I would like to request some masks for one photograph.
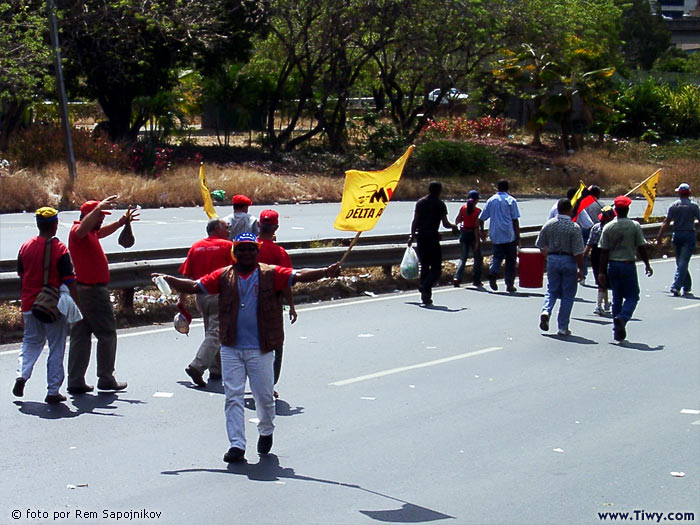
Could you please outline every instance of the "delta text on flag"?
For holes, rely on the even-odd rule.
[[[346,175],[340,212],[335,220],[334,227],[339,230],[360,232],[372,230],[383,213],[400,179],[404,166],[415,146],[410,146],[403,155],[393,164],[384,170],[372,172],[355,170],[346,170]]]
[[[646,221],[651,215],[654,206],[661,169],[659,169],[644,181],[634,190],[630,191],[630,193],[638,189],[646,199],[648,204],[643,216]]]
[[[219,217],[214,208],[205,174],[205,170],[203,162],[200,164],[199,177],[200,189],[202,194],[204,209],[207,215],[210,219]]]

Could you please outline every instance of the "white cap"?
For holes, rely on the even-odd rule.
[[[685,192],[689,193],[691,191],[690,189],[690,185],[687,183],[682,183],[674,190],[677,192]]]

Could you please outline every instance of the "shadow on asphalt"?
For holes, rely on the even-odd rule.
[[[407,302],[404,304],[418,306],[430,310],[441,311],[451,313],[455,313],[463,311],[469,309],[466,307],[456,309],[450,308],[446,306],[440,305],[431,304],[426,306],[419,302]]]
[[[595,345],[599,344],[598,342],[590,339],[575,335],[564,336],[560,336],[556,334],[542,334],[543,336],[563,342],[570,343],[588,345]]]
[[[176,382],[182,386],[192,390],[210,393],[215,393],[224,394],[224,390],[222,382],[220,380],[216,380],[208,381],[206,387],[199,387],[190,381],[185,380],[181,380]]]
[[[575,320],[598,325],[612,325],[612,321],[610,320],[598,319],[576,318],[572,318],[572,320]]]
[[[641,351],[661,351],[666,347],[663,345],[658,345],[654,347],[651,347],[645,343],[637,343],[624,340],[617,343],[611,342],[610,344],[614,346]]]
[[[124,417],[119,414],[107,412],[101,412],[97,410],[116,410],[118,407],[113,403],[120,402],[131,404],[146,404],[142,400],[120,399],[117,393],[99,393],[95,395],[88,395],[84,394],[71,396],[71,403],[78,410],[72,410],[69,403],[50,404],[31,401],[14,401],[15,404],[23,414],[35,416],[45,419],[57,419],[78,417],[83,414],[88,414],[120,417]]]
[[[517,291],[512,293],[505,291],[494,291],[490,294],[507,297],[515,297],[524,298],[533,297],[537,297],[544,298],[544,293],[528,292],[523,292]]]
[[[280,416],[292,416],[304,413],[304,406],[297,406],[293,408],[287,402],[282,399],[275,399],[275,415]],[[253,397],[246,397],[244,400],[244,407],[255,412],[256,406],[255,401]]]
[[[259,457],[259,463],[249,463],[245,461],[230,464],[224,469],[193,468],[167,471],[162,471],[161,475],[175,475],[205,472],[246,476],[250,481],[267,482],[275,482],[284,479],[291,479],[331,485],[355,489],[403,504],[399,509],[379,510],[360,510],[359,512],[377,521],[396,523],[418,523],[456,518],[424,507],[418,506],[397,498],[364,488],[359,485],[296,474],[293,468],[287,468],[280,466],[278,457],[274,453]]]

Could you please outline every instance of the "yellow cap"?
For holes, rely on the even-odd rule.
[[[47,221],[50,220],[57,219],[58,212],[59,211],[52,207],[43,207],[36,210],[35,215],[38,220],[43,220]]]

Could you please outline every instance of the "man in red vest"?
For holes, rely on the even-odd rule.
[[[230,463],[244,460],[246,441],[245,434],[244,397],[246,378],[250,382],[259,421],[257,451],[263,455],[269,453],[272,447],[275,415],[273,360],[274,351],[282,347],[284,336],[284,324],[280,292],[296,283],[317,281],[325,277],[337,277],[340,273],[340,262],[324,268],[298,270],[258,263],[259,242],[253,233],[242,233],[234,240],[234,265],[217,270],[196,281],[167,275],[163,276],[172,288],[182,293],[219,294],[219,312],[222,368],[225,397],[226,425],[230,447],[222,459]]]

